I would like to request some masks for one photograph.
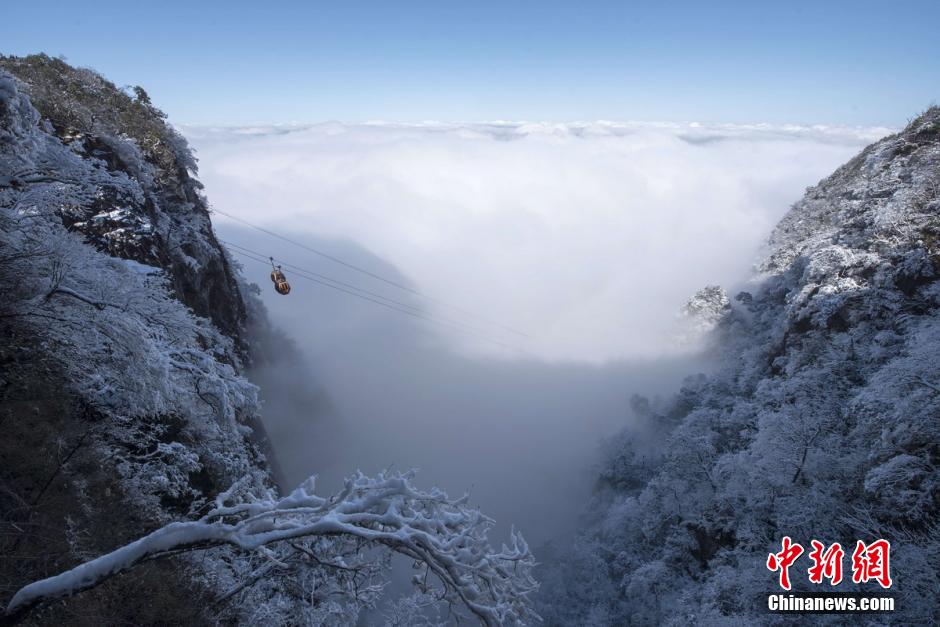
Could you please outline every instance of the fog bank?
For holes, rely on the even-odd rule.
[[[498,520],[500,536],[514,523],[535,544],[570,531],[590,490],[598,441],[627,425],[630,395],[670,394],[686,376],[707,366],[675,338],[676,311],[691,294],[709,282],[731,287],[745,281],[760,245],[789,203],[884,129],[670,125],[455,125],[325,124],[313,126],[248,129],[186,129],[201,159],[201,175],[213,206],[436,299],[424,299],[216,214],[214,221],[221,238],[266,256],[364,288],[428,315],[454,317],[480,328],[501,345],[424,321],[304,279],[287,268],[294,289],[287,298],[273,293],[265,264],[245,259],[246,276],[260,285],[273,320],[297,342],[309,367],[255,372],[267,399],[266,424],[289,483],[318,472],[330,490],[356,467],[370,473],[387,466],[422,469],[418,480],[457,494],[470,489],[475,503]],[[442,300],[525,332],[526,338],[441,305]]]
[[[473,502],[498,521],[500,536],[514,523],[534,543],[561,536],[571,529],[593,483],[592,465],[600,439],[619,430],[628,420],[628,400],[633,393],[668,394],[685,374],[704,366],[688,358],[624,362],[606,365],[546,363],[527,358],[492,360],[455,353],[440,329],[297,277],[290,297],[275,295],[263,264],[245,261],[245,275],[260,284],[271,316],[301,347],[309,369],[265,368],[252,375],[265,393],[267,427],[284,474],[291,485],[316,472],[325,488],[336,489],[341,479],[357,468],[372,473],[389,466],[420,469],[419,483],[439,485],[454,496],[470,490]],[[304,241],[345,259],[383,269],[387,276],[405,279],[353,244],[308,238]],[[256,234],[222,226],[220,236],[260,246]],[[335,273],[346,280],[355,280],[348,270]]]
[[[659,356],[671,350],[675,312],[691,294],[707,283],[731,284],[744,278],[770,228],[802,192],[887,129],[669,124],[325,124],[311,126],[186,130],[201,160],[201,176],[214,207],[279,231],[352,241],[399,269],[422,292],[529,334],[525,341],[489,325],[495,335],[544,360],[603,362],[625,358]],[[336,266],[274,240],[264,249],[288,254],[302,265],[329,274]],[[488,356],[506,355],[502,347],[456,334],[449,339],[465,353]],[[358,276],[365,286],[385,292],[386,285]]]

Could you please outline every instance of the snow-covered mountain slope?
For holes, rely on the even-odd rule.
[[[383,598],[395,552],[424,573],[415,575],[413,594],[387,600],[389,622],[414,625],[441,609],[450,617],[473,616],[485,625],[515,625],[537,619],[531,608],[533,557],[521,535],[513,532],[510,547],[492,548],[487,535],[494,523],[464,498],[450,499],[441,490],[421,491],[411,481],[413,473],[354,474],[332,497],[316,496],[312,478],[284,497],[278,496],[261,426],[259,390],[245,378],[246,367],[294,371],[286,384],[266,376],[266,393],[309,384],[294,344],[268,323],[254,286],[247,287],[213,234],[190,151],[139,87],[132,96],[93,73],[41,56],[0,59],[0,374],[0,622],[60,625],[145,624],[350,625]],[[301,405],[304,392],[288,392]]]
[[[891,566],[898,612],[873,618],[912,625],[940,621],[940,536],[936,522],[940,509],[940,178],[940,109],[934,106],[900,133],[875,143],[807,193],[775,228],[754,291],[738,294],[716,328],[725,363],[718,375],[693,377],[675,398],[658,406],[638,397],[633,404],[637,423],[609,445],[586,530],[565,565],[545,570],[542,614],[553,624],[762,624],[781,620],[766,612],[767,595],[778,591],[776,576],[764,565],[786,534],[808,548],[811,538],[847,547],[846,579],[837,590],[881,594],[878,584],[852,585],[850,557],[857,540],[889,539],[892,543]],[[795,590],[829,591],[806,580],[807,555],[791,572]],[[844,615],[821,618],[842,622]]]
[[[263,317],[214,237],[190,151],[140,89],[133,98],[96,74],[41,55],[25,58],[0,57],[0,427],[0,596],[5,602],[18,587],[111,549],[169,521],[197,515],[237,479],[240,491],[267,495],[274,484],[258,433],[260,409],[257,389],[241,373],[251,354],[246,337],[250,310]],[[230,601],[205,611],[251,567],[250,559],[223,552],[155,564],[69,602],[36,612],[31,619],[47,624],[191,624],[221,617],[242,617],[245,608]],[[291,611],[293,599],[274,578],[250,611]],[[340,615],[344,605],[336,602],[330,612]]]
[[[210,319],[221,331],[237,341],[245,321],[245,310],[233,272],[213,234],[201,185],[194,177],[197,165],[184,139],[164,121],[164,115],[150,103],[149,97],[139,86],[132,97],[90,70],[74,68],[59,60],[38,54],[30,57],[0,57],[0,67],[18,77],[36,109],[42,114],[42,130],[56,137],[75,155],[96,163],[97,176],[92,195],[61,204],[59,212],[69,230],[79,231],[101,251],[163,268],[175,294],[198,315]],[[38,182],[54,164],[41,162],[31,170],[9,172],[8,184],[15,186]]]

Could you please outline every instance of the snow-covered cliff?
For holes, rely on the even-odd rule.
[[[898,611],[888,618],[906,624],[940,622],[940,536],[936,522],[940,509],[940,200],[940,108],[934,107],[916,119],[902,132],[874,144],[808,192],[775,228],[754,289],[738,295],[723,313],[715,331],[723,348],[724,366],[716,376],[691,378],[675,398],[658,406],[638,397],[634,402],[636,424],[610,443],[586,530],[564,565],[546,571],[543,581],[543,616],[557,624],[761,624],[780,619],[766,612],[767,595],[777,590],[775,576],[764,565],[785,534],[808,547],[810,539],[841,543],[850,555],[857,540],[889,539]],[[809,584],[803,562],[791,572],[795,590],[830,590]],[[880,593],[877,584],[854,586],[850,574],[837,590]]]
[[[8,598],[17,587],[109,549],[167,521],[196,514],[237,479],[246,491],[265,492],[273,483],[258,434],[260,407],[256,388],[241,373],[250,353],[246,336],[249,309],[238,276],[214,236],[190,150],[140,89],[132,97],[96,74],[41,55],[26,58],[0,57],[0,344],[0,554],[0,597]],[[248,568],[247,560],[221,552],[202,559],[159,564],[87,595],[78,603],[47,608],[33,618],[46,622],[100,624],[97,619],[129,623],[199,623],[208,599],[233,586],[235,574]],[[213,609],[213,616],[225,616],[225,607]],[[147,602],[125,603],[132,596]],[[267,591],[275,602],[280,591]]]
[[[464,498],[451,499],[440,490],[420,491],[409,473],[353,474],[332,497],[317,496],[313,477],[283,497],[277,490],[261,427],[258,389],[245,378],[246,365],[296,368],[296,348],[266,321],[264,309],[214,236],[189,149],[140,88],[121,90],[93,72],[40,55],[26,58],[0,57],[0,368],[0,623],[77,624],[178,624],[349,625],[383,600],[393,554],[403,555],[416,570],[413,594],[387,600],[385,616],[395,624],[428,624],[429,616],[473,617],[484,625],[515,625],[538,620],[531,607],[533,557],[520,533],[513,532],[509,545],[494,550],[487,537],[494,523]],[[268,377],[266,392],[296,395],[294,391]]]
[[[238,342],[245,323],[245,308],[234,273],[212,231],[201,184],[195,178],[197,164],[184,139],[164,121],[164,114],[153,106],[143,88],[135,87],[131,96],[90,70],[74,68],[59,60],[38,54],[30,57],[0,57],[0,67],[18,78],[41,118],[40,130],[58,139],[72,154],[87,162],[95,162],[98,173],[90,196],[63,200],[58,212],[68,229],[82,233],[98,250],[164,269],[174,294],[200,316],[210,319],[221,331]],[[45,174],[44,170],[9,172],[7,183],[14,187],[36,182]]]
[[[122,91],[93,72],[41,56],[0,59],[0,358],[0,624],[178,624],[349,625],[383,599],[393,553],[404,555],[417,570],[413,594],[387,600],[387,615],[394,624],[415,624],[446,608],[447,616],[472,616],[485,625],[521,624],[536,618],[529,597],[538,588],[530,573],[535,561],[521,535],[513,532],[510,547],[492,548],[487,535],[494,523],[463,498],[451,499],[440,490],[422,491],[412,483],[412,473],[355,474],[331,497],[315,495],[313,478],[284,497],[277,492],[261,426],[258,388],[245,378],[246,365],[296,368],[296,348],[267,322],[263,307],[214,237],[190,150],[140,88]],[[267,393],[297,394],[276,381],[267,381]]]

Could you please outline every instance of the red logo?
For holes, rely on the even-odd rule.
[[[824,551],[825,545],[814,538],[811,542],[813,549],[808,555],[814,564],[808,570],[810,583],[821,584],[824,578],[829,579],[832,586],[838,585],[842,580],[842,561],[845,553],[839,543],[834,544]]]
[[[782,542],[783,549],[780,553],[770,554],[767,560],[767,568],[772,571],[780,570],[779,579],[779,583],[782,588],[789,591],[791,587],[789,576],[789,568],[799,557],[805,551],[801,545],[791,543],[791,538],[788,536],[784,536]]]
[[[853,578],[853,583],[865,583],[873,579],[879,583],[883,588],[891,588],[892,580],[890,576],[890,544],[887,540],[879,539],[866,546],[864,542],[858,541],[852,556]]]
[[[852,555],[852,580],[855,584],[876,581],[884,588],[890,588],[893,583],[890,574],[890,543],[882,538],[867,544],[859,540]],[[835,543],[827,548],[823,542],[813,539],[811,543],[812,549],[808,555],[813,564],[807,570],[810,583],[820,584],[827,578],[832,586],[838,585],[843,579],[843,560],[845,552],[839,543]],[[804,546],[793,542],[789,536],[784,536],[782,540],[782,551],[768,554],[766,565],[771,572],[779,572],[779,586],[785,590],[792,589],[788,570],[804,552]]]

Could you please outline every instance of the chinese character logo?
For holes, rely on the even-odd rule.
[[[814,564],[808,570],[810,583],[821,584],[824,578],[829,579],[830,585],[837,586],[842,580],[842,561],[845,553],[839,543],[834,544],[824,551],[825,545],[814,538],[811,542],[813,549],[808,555]]]
[[[767,561],[767,568],[772,571],[780,570],[779,579],[779,585],[786,590],[790,590],[791,586],[789,576],[789,568],[799,557],[804,552],[804,548],[799,544],[792,544],[790,536],[784,536],[782,543],[783,548],[781,552],[769,555]]]
[[[875,580],[884,588],[890,588],[892,584],[890,573],[890,543],[886,540],[880,539],[867,545],[859,539],[852,556],[853,578],[853,583],[866,583],[871,580]]]
[[[852,581],[857,584],[875,581],[886,589],[891,587],[893,583],[890,573],[890,543],[882,538],[867,544],[859,540],[852,555]],[[826,578],[833,587],[843,581],[843,560],[846,553],[838,542],[827,547],[823,542],[813,539],[811,543],[812,549],[808,555],[813,564],[807,569],[810,583],[821,585]],[[766,565],[771,572],[779,572],[779,586],[785,590],[791,590],[791,582],[788,569],[804,554],[804,547],[798,543],[794,543],[788,535],[782,538],[782,551],[768,554]]]

